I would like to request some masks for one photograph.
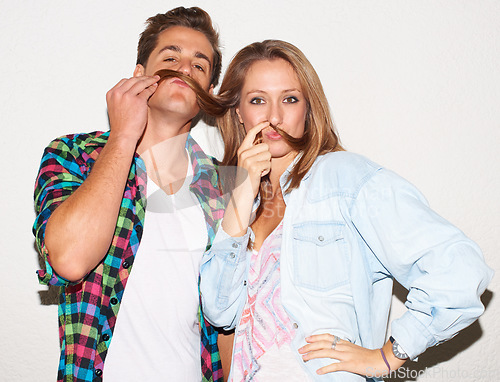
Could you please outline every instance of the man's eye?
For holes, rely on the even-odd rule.
[[[263,104],[264,102],[265,101],[261,98],[256,97],[254,98],[249,102],[252,104]]]
[[[199,65],[194,65],[195,68],[202,72],[206,71],[205,70],[203,66]]]
[[[288,96],[290,97],[286,97],[283,102],[286,103],[294,103],[298,102],[298,98],[297,98],[293,96]]]

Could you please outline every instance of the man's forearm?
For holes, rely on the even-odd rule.
[[[77,190],[56,209],[48,220],[45,235],[45,244],[50,257],[50,262],[55,271],[61,276],[71,281],[78,281],[94,268],[104,257],[111,243],[126,183],[135,151],[136,141],[119,137],[115,137],[111,134],[109,139],[95,163],[88,177]]]

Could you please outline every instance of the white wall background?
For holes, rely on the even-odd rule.
[[[46,287],[38,285],[35,274],[38,264],[31,228],[33,221],[32,190],[43,148],[52,139],[65,133],[107,130],[105,94],[117,81],[132,74],[135,62],[137,40],[147,17],[180,5],[199,5],[210,13],[219,28],[225,57],[224,68],[237,50],[248,43],[269,38],[279,38],[292,42],[303,50],[316,68],[324,85],[343,143],[349,150],[362,153],[406,177],[422,190],[435,210],[457,225],[481,245],[490,267],[500,270],[499,242],[500,226],[500,104],[500,0],[402,0],[230,1],[130,1],[0,0],[0,116],[1,120],[0,149],[3,177],[0,189],[3,217],[0,221],[0,380],[5,381],[55,381],[58,360],[57,306],[40,303]],[[418,381],[497,381],[499,352],[500,278],[497,274],[484,297],[488,307],[483,317],[475,324],[447,343],[427,351],[411,369]],[[394,315],[401,313],[402,304],[396,298]]]

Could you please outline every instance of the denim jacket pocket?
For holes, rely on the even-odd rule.
[[[325,222],[309,221],[293,225],[293,264],[295,283],[299,286],[314,290],[323,291],[329,290],[348,283],[348,268],[347,251],[343,234],[345,223],[341,222]]]

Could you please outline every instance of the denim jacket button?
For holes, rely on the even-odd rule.
[[[319,237],[318,235],[318,239],[321,243],[322,242],[324,241],[324,237],[320,235]]]
[[[235,253],[233,252],[230,253],[230,258],[233,259],[235,258]]]
[[[293,323],[293,328],[296,329],[298,328],[298,324],[297,323]]]
[[[232,246],[234,248],[238,248],[238,244],[237,243],[233,243]]]

